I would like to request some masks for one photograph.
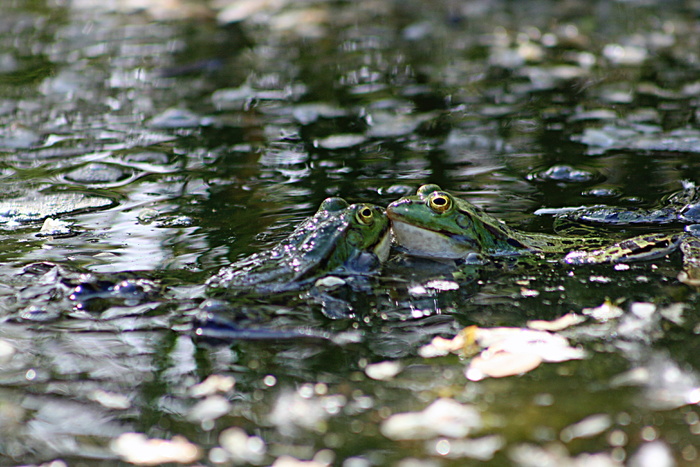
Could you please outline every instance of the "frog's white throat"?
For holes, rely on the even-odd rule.
[[[415,256],[433,258],[456,259],[464,258],[471,253],[475,253],[473,249],[466,245],[458,243],[444,234],[412,225],[401,221],[392,220],[392,229],[395,237],[398,244],[405,248],[409,254]]]

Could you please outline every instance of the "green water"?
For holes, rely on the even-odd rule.
[[[135,11],[122,2],[11,1],[3,3],[0,29],[0,339],[13,350],[0,358],[0,465],[22,465],[61,460],[68,465],[113,465],[125,461],[113,442],[129,431],[168,441],[180,434],[197,448],[204,465],[270,464],[285,456],[337,465],[562,465],[595,453],[611,463],[658,462],[667,455],[678,465],[697,465],[700,439],[697,288],[679,282],[680,256],[618,267],[571,267],[551,262],[528,270],[507,264],[471,269],[454,281],[450,266],[393,258],[365,290],[345,297],[355,308],[350,319],[328,320],[319,305],[302,296],[290,304],[225,301],[223,314],[251,328],[304,331],[322,337],[268,341],[204,339],[195,332],[194,318],[207,296],[202,284],[220,268],[243,256],[272,246],[331,195],[384,205],[430,182],[452,190],[520,229],[550,232],[552,218],[533,215],[537,209],[599,204],[650,208],[689,180],[700,183],[698,108],[697,6],[679,2],[432,1],[319,2],[272,5],[233,24],[216,24],[214,4],[206,16],[163,19],[163,5]],[[619,302],[626,315],[604,323],[591,319],[562,333],[588,354],[584,359],[545,364],[523,375],[471,381],[464,376],[469,359],[454,355],[427,360],[417,352],[435,336],[450,337],[464,327],[524,326],[532,319],[550,320],[602,304],[607,299]],[[465,437],[392,440],[379,429],[393,413],[422,411],[440,396],[477,408],[483,427]],[[90,283],[103,292],[124,279],[135,294],[105,293],[85,304],[69,299],[77,284]],[[207,398],[191,389],[212,375],[235,378],[235,385]],[[224,435],[234,426],[245,431],[252,454],[237,458]],[[386,361],[398,363],[402,371],[386,381],[369,378],[367,366]],[[37,236],[46,216],[67,222],[64,234]],[[472,459],[488,435],[501,446],[485,460]],[[633,312],[635,301],[656,303],[654,316],[643,318]],[[57,205],[34,207],[36,199],[59,199]],[[591,421],[589,433],[574,427],[582,420]],[[463,440],[480,440],[459,454]]]

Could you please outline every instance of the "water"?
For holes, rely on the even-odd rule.
[[[174,9],[153,1],[137,12],[126,2],[5,0],[0,21],[0,297],[0,454],[3,465],[39,464],[59,460],[68,465],[113,465],[144,449],[129,432],[175,442],[187,463],[281,465],[286,456],[337,465],[576,465],[592,455],[603,465],[695,465],[698,461],[700,362],[696,355],[698,290],[678,281],[679,255],[628,267],[475,267],[454,281],[451,267],[424,261],[390,262],[368,292],[349,297],[356,310],[352,319],[329,320],[318,305],[303,297],[287,303],[244,304],[224,301],[222,314],[246,329],[294,333],[294,338],[269,341],[206,338],[196,332],[206,279],[231,261],[275,244],[330,195],[385,205],[429,181],[456,192],[517,228],[550,231],[552,218],[532,214],[538,209],[600,204],[651,208],[687,180],[700,182],[698,110],[697,7],[681,2],[364,2],[236,3],[241,9],[204,10],[196,2]],[[525,327],[529,320],[551,320],[618,300],[624,315],[605,321],[591,318],[560,333],[587,353],[584,359],[545,363],[522,375],[473,381],[464,376],[471,356],[420,357],[419,350],[435,336],[452,337],[463,327]],[[475,408],[479,425],[459,435],[444,431],[402,441],[381,427],[396,413],[423,411],[441,397]],[[428,418],[427,425],[448,431],[450,418]],[[211,14],[222,20],[243,10],[242,21],[218,26]],[[47,217],[63,223],[43,226]]]

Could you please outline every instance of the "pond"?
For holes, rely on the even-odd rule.
[[[209,291],[207,280],[236,260],[273,247],[331,196],[384,206],[433,182],[522,231],[554,233],[556,215],[584,205],[658,210],[700,182],[700,9],[694,2],[546,0],[500,1],[253,1],[4,0],[0,22],[0,320],[0,465],[98,465],[135,464],[411,466],[484,465],[690,466],[700,462],[699,294],[696,281],[681,274],[685,265],[679,252],[629,264],[570,265],[552,259],[498,260],[463,265],[412,258],[395,248],[379,274],[334,298],[346,308],[336,314],[308,291],[248,300]],[[671,222],[616,226],[587,224],[600,235],[682,232],[685,225],[674,210]],[[477,366],[505,349],[517,360],[515,371]]]

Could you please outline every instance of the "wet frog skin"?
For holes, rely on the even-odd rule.
[[[341,198],[327,198],[316,213],[299,225],[292,234],[269,250],[251,255],[225,268],[207,282],[208,287],[224,288],[234,292],[257,294],[278,293],[302,288],[327,275],[341,275],[364,274],[375,272],[388,256],[391,242],[390,225],[383,208],[370,204],[349,204]]]
[[[610,263],[657,258],[665,255],[677,248],[686,239],[693,236],[687,233],[642,235],[610,245],[610,240],[596,237],[573,237],[523,232],[509,227],[501,221],[485,213],[472,204],[443,191],[436,185],[424,185],[419,188],[416,195],[405,197],[390,204],[387,209],[397,243],[416,256],[450,259],[467,259],[475,254],[490,256],[508,256],[532,253],[554,253],[565,254],[562,261],[569,264],[585,264]]]
[[[636,208],[629,208],[599,205],[589,207],[557,209],[552,210],[548,209],[538,210],[535,214],[555,213],[558,222],[573,222],[586,224],[619,227],[647,225],[657,225],[680,224],[691,225],[700,223],[700,190],[692,181],[683,181],[683,189],[663,199],[661,205],[652,209]]]

